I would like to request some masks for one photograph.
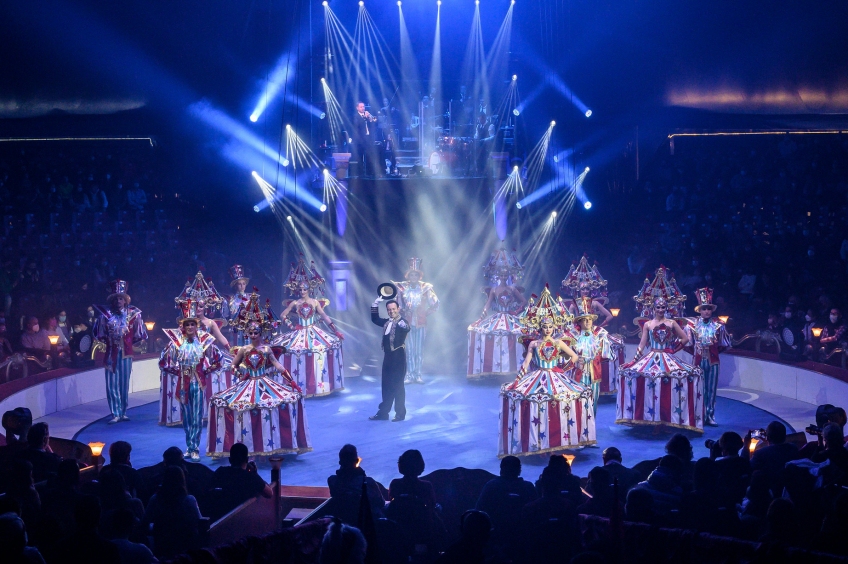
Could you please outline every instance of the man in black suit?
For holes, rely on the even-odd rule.
[[[374,122],[377,120],[366,110],[364,102],[357,102],[356,111],[352,119],[352,149],[351,162],[356,163],[361,166],[362,175],[373,174],[374,159],[372,153],[374,153],[375,127]]]
[[[383,328],[382,347],[384,354],[382,369],[382,401],[379,406],[377,414],[368,419],[373,420],[388,420],[393,402],[395,407],[395,416],[392,421],[403,421],[406,415],[404,379],[406,372],[406,353],[404,345],[406,337],[410,330],[408,322],[401,316],[397,301],[393,299],[386,302],[386,308],[389,318],[380,318],[379,313],[379,303],[385,299],[380,297],[371,305],[371,319],[374,324]]]
[[[783,474],[786,463],[799,458],[799,449],[794,445],[786,442],[786,428],[784,424],[775,420],[766,427],[766,438],[769,444],[756,449],[751,459],[751,470],[764,472],[767,476],[770,488],[775,496],[779,496],[783,489]]]

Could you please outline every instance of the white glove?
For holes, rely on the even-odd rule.
[[[398,322],[398,326],[402,328],[403,329],[407,329],[408,326],[406,322],[402,319]]]
[[[373,302],[372,307],[379,307],[380,302],[384,299],[381,297],[379,297]]]

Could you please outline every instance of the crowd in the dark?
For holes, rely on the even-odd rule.
[[[321,513],[346,526],[331,528],[321,562],[517,563],[626,561],[620,545],[600,544],[585,539],[580,524],[581,516],[595,516],[616,523],[636,523],[758,542],[777,551],[794,547],[823,553],[848,554],[848,492],[848,454],[844,438],[845,410],[824,405],[817,410],[817,437],[807,444],[804,432],[788,437],[785,425],[777,420],[743,437],[732,431],[693,445],[685,435],[675,433],[666,443],[664,456],[628,467],[615,446],[603,450],[603,462],[584,477],[575,476],[566,456],[554,453],[534,483],[523,478],[521,459],[510,455],[501,460],[499,475],[481,487],[475,506],[462,514],[457,531],[448,530],[434,485],[423,478],[426,463],[419,450],[406,450],[397,461],[398,476],[386,489],[366,474],[355,446],[346,444],[339,452],[339,467],[327,480],[331,497]],[[132,445],[122,440],[109,445],[108,462],[93,479],[81,480],[80,464],[72,458],[62,459],[51,451],[48,425],[27,419],[25,409],[3,415],[8,445],[1,448],[0,542],[20,553],[6,552],[10,562],[65,562],[68,551],[97,547],[100,562],[155,562],[201,547],[210,519],[214,521],[254,496],[272,497],[272,489],[258,474],[245,445],[237,443],[230,450],[229,463],[212,470],[202,464],[187,462],[177,446],[165,450],[161,464],[139,469],[132,467]],[[447,490],[463,488],[454,483]]]

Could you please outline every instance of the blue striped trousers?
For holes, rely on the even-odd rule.
[[[182,389],[178,391],[180,398],[180,407],[182,422],[186,437],[187,452],[199,452],[199,447],[202,428],[204,399],[203,388],[196,379],[192,379],[189,385],[188,394]]]
[[[420,379],[423,360],[423,347],[426,334],[426,327],[412,327],[406,338],[405,343],[407,358],[407,379]]]
[[[702,370],[704,375],[704,404],[707,418],[714,418],[718,383],[720,368],[720,364],[711,365],[708,358],[702,358],[699,366]]]
[[[132,371],[132,358],[124,357],[123,352],[119,351],[114,371],[108,365],[105,369],[106,392],[108,405],[113,417],[119,418],[125,416],[127,411],[129,382]]]

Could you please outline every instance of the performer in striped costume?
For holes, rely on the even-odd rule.
[[[704,393],[705,425],[716,426],[715,413],[715,407],[720,365],[719,354],[731,346],[731,341],[724,324],[720,321],[711,317],[716,308],[712,301],[713,290],[709,288],[701,288],[696,290],[696,297],[699,303],[694,309],[701,316],[692,324],[687,325],[686,330],[689,340],[687,351],[694,355],[694,365],[700,368],[704,375]]]
[[[180,332],[169,329],[163,329],[170,341],[160,356],[159,368],[166,375],[175,375],[177,379],[176,395],[179,399],[182,425],[185,432],[187,449],[184,455],[194,460],[199,460],[199,447],[203,417],[205,379],[213,372],[220,368],[223,361],[223,353],[214,345],[215,339],[209,332],[198,332],[199,322],[197,314],[198,302],[187,298],[180,305],[183,316],[180,322]]]
[[[527,328],[537,330],[540,337],[529,344],[527,355],[515,381],[502,386],[500,392],[499,457],[549,453],[594,444],[596,440],[593,396],[591,389],[573,380],[575,364],[579,357],[563,340],[554,337],[555,328],[565,323],[568,318],[567,310],[552,299],[549,290],[545,288],[537,306],[531,298],[526,315],[522,319]],[[528,372],[532,360],[538,369]]]
[[[581,383],[592,390],[594,409],[596,414],[602,374],[602,360],[612,360],[613,356],[608,332],[603,328],[594,326],[594,322],[598,316],[592,313],[593,300],[589,297],[582,297],[576,300],[576,316],[573,321],[578,325],[579,329],[575,336],[575,341],[572,346],[580,358],[579,365],[581,369]]]
[[[226,456],[235,442],[246,444],[251,456],[281,453],[300,453],[312,451],[302,392],[283,365],[277,360],[274,350],[263,341],[263,333],[268,334],[274,327],[271,316],[259,307],[257,294],[253,293],[236,320],[238,327],[250,340],[249,344],[238,349],[232,365],[240,374],[240,380],[234,386],[215,395],[211,399],[207,447],[207,455],[215,457]]]
[[[398,299],[402,316],[409,321],[411,329],[407,336],[405,344],[407,356],[407,371],[405,382],[423,384],[422,372],[423,358],[423,350],[426,334],[427,317],[439,309],[439,300],[434,291],[432,283],[422,282],[423,273],[421,269],[422,259],[413,257],[407,260],[409,267],[405,275],[406,280],[402,282],[393,282],[398,289]]]
[[[247,302],[249,297],[246,293],[247,284],[249,283],[249,278],[245,276],[244,268],[241,264],[236,264],[229,268],[229,273],[232,279],[230,285],[236,292],[224,302],[223,312],[224,318],[228,320],[233,338],[233,345],[240,346],[246,345],[248,341],[245,336],[234,328],[232,323],[237,317],[241,309]]]
[[[127,410],[129,383],[132,371],[133,345],[147,339],[147,332],[138,308],[130,305],[131,298],[127,293],[128,282],[121,280],[113,280],[109,285],[108,306],[93,306],[99,314],[94,323],[93,332],[94,338],[106,345],[104,360],[107,400],[112,417],[109,423],[113,424],[122,421],[129,421]]]

